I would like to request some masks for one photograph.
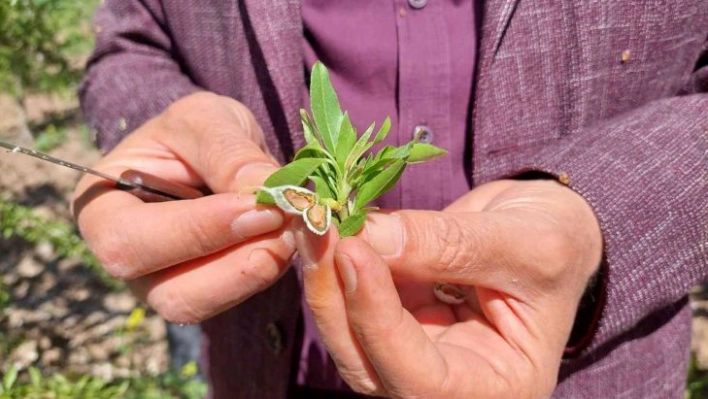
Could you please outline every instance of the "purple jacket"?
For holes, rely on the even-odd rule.
[[[606,257],[594,308],[581,310],[579,321],[598,320],[584,329],[588,340],[563,360],[555,397],[590,398],[630,397],[643,398],[683,397],[690,337],[690,313],[686,294],[690,286],[705,279],[708,269],[708,215],[706,179],[708,156],[708,3],[704,0],[647,0],[641,3],[617,0],[586,2],[556,1],[486,0],[483,4],[473,116],[472,179],[476,184],[535,170],[561,177],[590,202],[600,221],[605,240]],[[198,1],[108,0],[97,13],[98,41],[81,91],[82,105],[102,149],[108,150],[127,134],[176,99],[201,88],[239,99],[254,112],[266,134],[269,147],[284,162],[303,143],[298,111],[304,82],[300,10],[297,0]],[[207,337],[208,370],[214,397],[285,398],[297,361],[300,290],[292,269],[275,286],[232,309],[202,324]]]

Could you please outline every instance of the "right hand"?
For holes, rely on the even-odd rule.
[[[285,229],[284,215],[276,208],[257,205],[252,193],[279,165],[267,152],[262,132],[254,117],[246,107],[232,99],[204,92],[182,98],[129,135],[94,168],[116,177],[127,169],[134,169],[194,187],[206,187],[215,194],[198,199],[146,204],[129,193],[116,189],[105,181],[87,174],[79,182],[74,194],[73,211],[82,235],[109,274],[126,281],[136,295],[144,300],[166,319],[176,323],[197,323],[237,304],[270,286],[284,273],[295,248],[292,233]]]

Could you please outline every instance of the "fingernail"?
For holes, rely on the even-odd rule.
[[[367,222],[365,225],[365,239],[379,255],[393,257],[400,255],[403,248],[403,227],[401,219],[398,215],[394,214],[370,213],[367,217]]]
[[[312,240],[308,235],[303,229],[297,229],[295,232],[295,238],[296,246],[298,250],[302,264],[303,268],[312,269],[317,269],[317,264],[315,256],[315,251]]]
[[[238,216],[231,224],[232,231],[239,239],[243,239],[274,231],[282,226],[284,221],[283,215],[279,212],[268,209],[258,209],[249,211]]]
[[[293,233],[290,229],[285,229],[280,237],[283,242],[287,247],[292,249],[293,251],[296,247],[296,244],[295,239]]]
[[[340,252],[336,252],[334,256],[335,256],[335,263],[344,286],[346,293],[352,293],[356,290],[357,286],[357,274],[352,261],[350,257]]]
[[[242,167],[235,176],[236,186],[239,189],[248,189],[248,190],[262,186],[265,180],[278,169],[277,167],[272,164],[264,163],[256,163],[252,164],[248,164]]]

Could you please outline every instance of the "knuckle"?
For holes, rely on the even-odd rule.
[[[574,249],[574,245],[567,235],[559,231],[549,229],[542,232],[538,235],[538,240],[533,240],[540,244],[540,248],[535,251],[538,255],[535,257],[533,266],[537,280],[544,285],[552,285],[558,282],[560,278],[568,268],[569,263],[574,261],[577,257]]]
[[[233,126],[225,129],[224,121],[229,121],[231,125],[235,124],[245,132],[251,132],[257,124],[254,114],[242,103],[232,98],[205,91],[201,91],[183,97],[169,105],[161,116],[166,123],[171,123],[179,121],[196,128],[202,127],[205,122],[210,124],[210,132],[222,132],[227,135],[233,135]],[[208,114],[213,118],[204,118]]]
[[[334,301],[331,295],[327,295],[326,293],[320,292],[314,289],[310,289],[305,291],[305,295],[306,301],[310,309],[314,315],[324,314],[328,314],[335,305]]]
[[[104,234],[98,239],[88,244],[97,260],[111,277],[121,280],[131,280],[140,276],[131,260],[130,252],[134,252],[120,233],[110,233]]]
[[[175,121],[189,121],[194,115],[198,115],[212,108],[218,103],[216,94],[205,92],[198,92],[196,93],[185,96],[170,104],[161,115],[162,119],[168,123]]]
[[[169,290],[148,298],[148,302],[153,309],[163,318],[168,321],[175,324],[195,324],[201,322],[205,317],[200,315],[189,303],[184,297],[183,292],[171,292],[174,290]]]
[[[374,343],[385,340],[393,334],[402,330],[405,320],[404,313],[401,312],[394,316],[387,318],[360,318],[356,323],[352,325],[352,328],[355,333],[362,341],[366,341]]]
[[[192,212],[185,212],[178,222],[179,239],[182,241],[182,245],[194,247],[187,252],[192,252],[200,256],[210,254],[220,249],[220,245],[210,225],[204,223],[205,219]]]
[[[234,100],[229,103],[229,107],[230,107],[234,115],[240,126],[246,133],[250,134],[254,133],[254,127],[259,125],[256,121],[256,117],[249,108],[242,103]],[[257,137],[251,137],[252,139]]]
[[[432,235],[431,240],[433,244],[435,259],[432,261],[441,272],[463,271],[470,267],[475,265],[474,255],[468,248],[480,248],[477,244],[481,239],[478,233],[462,224],[457,218],[441,214],[436,216],[435,225],[437,231]]]
[[[217,94],[205,91],[200,91],[183,97],[174,102],[167,107],[166,112],[167,115],[173,117],[181,117],[196,112],[202,111],[206,108],[211,108],[218,105],[221,97]]]

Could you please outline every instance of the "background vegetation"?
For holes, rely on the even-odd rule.
[[[195,363],[190,363],[179,370],[168,370],[164,329],[158,317],[130,298],[123,284],[107,276],[80,238],[68,212],[69,194],[78,177],[76,173],[60,171],[9,154],[0,154],[0,398],[202,398],[207,390],[205,384],[194,377],[198,371]],[[64,157],[94,159],[98,157],[90,142],[90,133],[82,122],[75,95],[85,61],[93,45],[91,17],[100,0],[0,0],[0,138]],[[146,358],[155,353],[158,360]]]

